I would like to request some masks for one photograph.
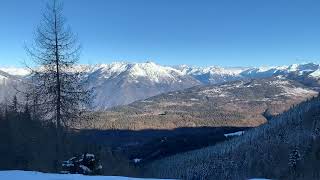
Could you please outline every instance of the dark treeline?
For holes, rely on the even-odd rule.
[[[55,124],[42,118],[42,113],[35,113],[29,109],[34,109],[32,105],[22,104],[15,96],[9,103],[0,105],[0,152],[3,156],[0,162],[0,169],[5,170],[11,169],[29,170],[45,172],[59,172],[63,169],[62,165],[63,161],[85,153],[92,153],[100,160],[103,167],[102,172],[103,175],[143,176],[144,166],[150,162],[175,154],[212,145],[227,140],[223,134],[246,129],[248,128],[232,127],[216,128],[212,127],[182,128],[171,130],[145,130],[141,131],[119,130],[78,130],[65,128],[60,140],[62,151],[56,151],[56,128]],[[141,159],[141,162],[137,164],[132,161],[136,158]],[[130,144],[139,142],[131,146]],[[57,169],[56,164],[60,164]]]
[[[126,175],[134,176],[136,173],[127,159],[119,152],[114,151],[107,146],[103,146],[94,142],[86,141],[79,133],[66,128],[62,134],[60,142],[62,150],[60,151],[56,151],[56,128],[55,124],[49,121],[45,121],[39,117],[35,116],[30,110],[29,105],[19,105],[17,98],[14,97],[11,103],[0,105],[0,152],[1,156],[0,165],[0,169],[5,170],[11,170],[15,169],[24,170],[33,170],[44,172],[59,172],[63,167],[56,167],[56,163],[60,164],[71,157],[85,153],[93,153],[100,159],[103,165],[102,173],[106,175]]]

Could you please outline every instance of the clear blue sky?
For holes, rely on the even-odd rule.
[[[320,58],[320,0],[197,0],[64,0],[64,12],[69,24],[77,35],[83,47],[80,64],[108,63],[121,60],[137,62],[152,60],[160,64],[180,64],[203,65],[237,66],[278,65],[296,63],[307,61],[319,62]],[[39,24],[41,12],[44,6],[44,0],[2,0],[0,7],[0,66],[10,66],[21,65],[20,62],[27,59],[23,46],[24,42],[29,42],[32,38],[35,27]]]

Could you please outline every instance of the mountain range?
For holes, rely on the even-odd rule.
[[[165,66],[157,64],[153,62],[137,63],[116,62],[111,64],[89,65],[78,65],[73,69],[84,73],[83,78],[89,81],[89,87],[94,88],[95,97],[94,102],[95,109],[102,110],[112,107],[122,105],[126,105],[136,101],[141,100],[164,93],[185,89],[196,86],[219,84],[239,80],[266,78],[274,76],[284,77],[288,79],[297,81],[312,88],[318,88],[320,75],[320,65],[313,63],[296,64],[285,66],[263,67],[220,67],[216,66],[200,67],[183,65],[173,66]],[[15,91],[12,87],[28,76],[28,70],[24,68],[10,68],[0,67],[0,103],[14,95]]]

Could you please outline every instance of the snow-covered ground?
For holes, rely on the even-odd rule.
[[[239,131],[232,133],[224,134],[225,137],[240,136],[244,134],[244,131]]]
[[[31,171],[25,171],[15,170],[13,171],[0,171],[0,180],[154,180],[156,179],[151,179],[131,178],[127,177],[111,176],[87,176],[76,174],[59,174],[43,173]]]

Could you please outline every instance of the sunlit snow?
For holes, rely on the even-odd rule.
[[[86,176],[78,174],[61,174],[43,173],[31,171],[21,171],[17,170],[15,171],[0,171],[0,179],[3,180],[142,180],[142,178],[132,178],[128,177],[112,176]],[[151,180],[153,179],[148,179]]]

